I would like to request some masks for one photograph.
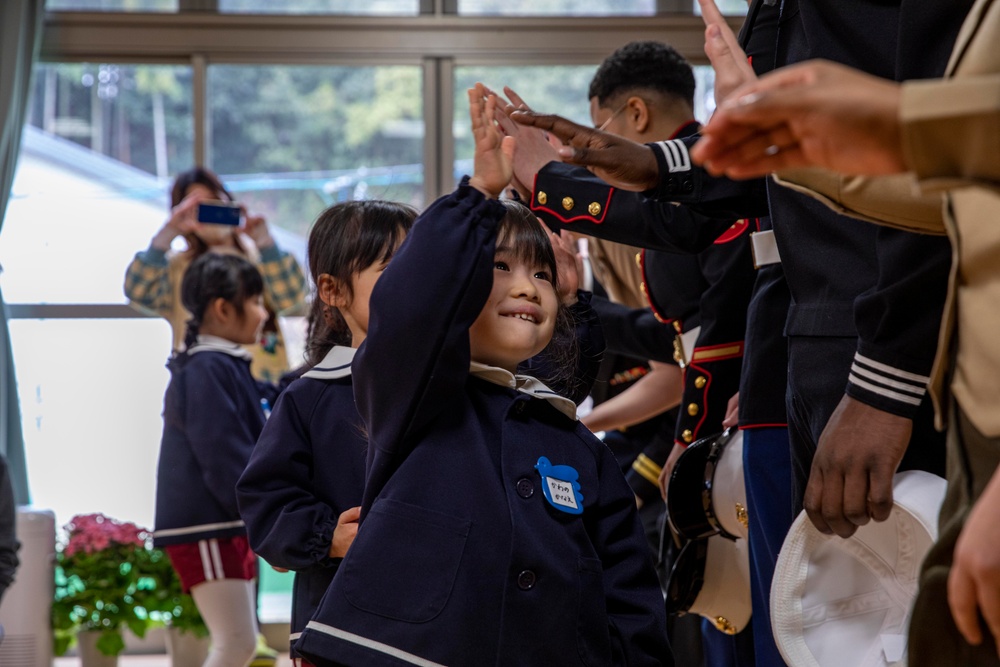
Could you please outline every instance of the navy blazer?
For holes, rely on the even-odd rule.
[[[252,549],[272,565],[295,571],[291,625],[291,638],[296,638],[313,614],[342,560],[328,557],[332,536],[340,514],[350,508],[360,505],[363,491],[367,440],[355,405],[350,365],[354,355],[353,348],[334,347],[318,365],[290,384],[278,400],[237,485],[237,498]]]
[[[254,379],[249,371],[250,356],[237,344],[227,345],[214,343],[196,345],[170,362],[171,380],[164,399],[164,424],[157,473],[154,540],[156,546],[195,542],[204,539],[244,535],[245,529],[237,507],[235,487],[264,425],[267,402],[274,399],[276,391],[272,386]]]
[[[460,665],[658,665],[671,662],[665,631],[665,610],[631,492],[611,452],[574,418],[572,404],[526,378],[494,368],[489,380],[470,374],[469,327],[478,316],[491,289],[496,228],[506,209],[464,184],[453,194],[437,201],[421,217],[372,292],[369,334],[354,360],[355,394],[370,437],[363,521],[356,539],[318,610],[294,648],[317,664],[378,665],[429,664]],[[525,390],[497,383],[503,378]]]

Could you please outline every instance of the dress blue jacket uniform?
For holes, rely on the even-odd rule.
[[[612,305],[598,307],[609,341],[619,337],[632,343],[631,354],[659,361],[678,360],[685,365],[684,392],[673,441],[684,446],[720,430],[729,398],[738,390],[746,326],[746,313],[755,277],[749,243],[750,221],[702,213],[692,208],[643,203],[637,194],[618,192],[581,168],[551,163],[537,174],[530,208],[554,229],[565,229],[649,249],[643,252],[643,288],[653,310],[630,313]],[[663,341],[690,332],[695,340],[690,360],[673,353],[680,347]],[[692,122],[679,127],[671,144],[696,133],[698,125]],[[719,195],[715,208],[724,212],[729,199]],[[694,179],[681,180],[679,188],[694,187]],[[758,197],[755,206],[765,207],[764,197]]]
[[[370,437],[363,520],[358,536],[296,649],[319,665],[658,665],[671,662],[665,631],[664,606],[631,493],[610,451],[573,417],[575,406],[532,378],[485,366],[470,374],[469,327],[479,314],[491,290],[496,229],[506,209],[463,183],[454,194],[440,199],[423,214],[372,292],[370,328],[354,362],[355,394]]]
[[[311,617],[336,572],[341,559],[328,556],[332,538],[340,513],[361,504],[367,443],[354,400],[351,366],[355,350],[348,347],[334,346],[322,361],[288,386],[278,400],[237,485],[237,497],[251,546],[255,552],[272,565],[295,571],[290,638],[295,639]]]
[[[246,534],[244,524],[238,512],[235,488],[266,420],[265,408],[277,393],[273,386],[254,379],[250,372],[250,355],[240,345],[215,337],[199,336],[198,343],[171,360],[169,366],[172,376],[164,400],[164,425],[157,472],[154,542],[157,547]]]

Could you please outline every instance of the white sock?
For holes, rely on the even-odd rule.
[[[245,667],[254,655],[258,630],[255,616],[253,582],[239,579],[221,579],[201,583],[191,588],[191,594],[209,630],[212,648],[203,667]]]

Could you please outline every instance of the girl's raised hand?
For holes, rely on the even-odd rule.
[[[479,83],[468,91],[473,136],[475,141],[474,164],[474,172],[469,184],[490,198],[497,198],[503,190],[510,182],[513,175],[513,160],[515,140],[512,136],[503,136],[494,119],[497,102],[496,95],[486,95],[486,87]]]

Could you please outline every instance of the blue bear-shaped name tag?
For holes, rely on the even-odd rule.
[[[583,510],[583,496],[580,492],[579,474],[573,467],[566,465],[552,465],[548,458],[543,456],[538,459],[535,468],[541,476],[543,483],[542,487],[545,498],[553,507],[561,511],[572,514],[581,514]]]

